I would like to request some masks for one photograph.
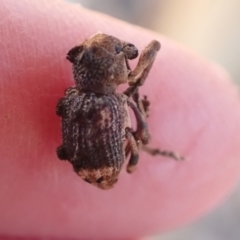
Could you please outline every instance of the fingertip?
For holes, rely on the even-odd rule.
[[[9,27],[7,38],[3,38],[2,56],[9,56],[2,60],[2,81],[4,86],[1,90],[3,112],[10,116],[9,120],[2,119],[1,135],[4,142],[1,148],[1,176],[2,200],[0,206],[2,219],[1,226],[2,232],[9,234],[14,230],[16,234],[22,235],[47,236],[71,238],[128,238],[142,236],[153,232],[162,231],[191,221],[212,207],[233,187],[239,174],[239,128],[239,97],[236,90],[226,76],[216,67],[201,59],[184,48],[164,37],[100,14],[92,12],[63,1],[26,1],[17,2],[12,0],[4,3],[8,7],[1,11],[14,13],[11,18],[5,18],[7,22],[2,28]],[[71,68],[65,59],[67,51],[85,38],[100,30],[133,43],[142,49],[153,39],[159,40],[162,46],[147,80],[140,93],[147,94],[152,102],[149,125],[153,137],[152,146],[176,150],[188,160],[180,163],[161,157],[154,158],[142,153],[137,171],[129,176],[123,168],[117,187],[105,193],[89,185],[76,176],[69,165],[57,160],[55,150],[60,142],[60,121],[55,115],[55,106],[65,89],[73,84]]]

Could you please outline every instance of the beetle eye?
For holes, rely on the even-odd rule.
[[[117,54],[121,52],[122,51],[122,47],[120,45],[116,45],[115,48]]]

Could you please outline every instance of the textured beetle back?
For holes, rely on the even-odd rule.
[[[128,113],[125,107],[126,103],[126,96],[115,93],[106,95],[91,93],[72,94],[75,90],[72,89],[67,92],[68,95],[74,95],[71,97],[67,96],[66,100],[70,99],[70,101],[66,110],[66,116],[62,119],[63,141],[63,145],[66,150],[67,160],[71,162],[76,172],[86,181],[103,188],[111,188],[116,181],[125,158],[125,153],[124,146],[125,138],[126,118],[128,118]]]

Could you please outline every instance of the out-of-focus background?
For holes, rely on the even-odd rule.
[[[240,62],[239,58],[240,54],[240,0],[146,0],[104,0],[100,1],[92,0],[67,0],[78,3],[87,8],[99,11],[134,24],[142,26],[168,36],[173,39],[187,46],[206,58],[214,61],[218,63],[228,70],[235,82],[240,86]],[[192,224],[171,232],[159,236],[147,238],[146,240],[240,240],[240,187],[239,187],[223,204],[203,218]]]

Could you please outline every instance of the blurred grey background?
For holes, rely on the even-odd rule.
[[[239,66],[240,46],[240,0],[173,0],[104,0],[100,1],[92,0],[67,0],[78,3],[87,8],[99,11],[134,24],[139,25],[144,27],[166,35],[187,46],[206,58],[214,61],[218,63],[228,70],[235,82],[240,85],[240,70]],[[190,225],[174,231],[158,236],[146,238],[146,240],[240,240],[240,187],[239,187],[223,204],[203,218]]]

